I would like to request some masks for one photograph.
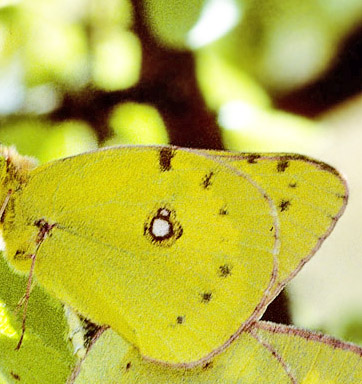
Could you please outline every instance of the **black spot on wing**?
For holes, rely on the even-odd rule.
[[[128,362],[126,365],[125,369],[126,369],[127,372],[131,367],[132,366],[131,362]]]
[[[206,293],[202,293],[201,296],[201,300],[203,303],[207,303],[211,301],[212,297],[212,293],[210,292],[204,292]]]
[[[14,372],[12,371],[11,370],[10,374],[16,381],[20,381],[20,376]]]
[[[205,175],[202,181],[202,185],[204,189],[208,189],[212,184],[212,180],[214,176],[214,172],[211,171],[209,174]]]
[[[337,221],[338,220],[338,216],[327,215],[327,217],[333,221]]]
[[[314,159],[309,159],[308,157],[301,155],[297,155],[295,154],[290,157],[294,160],[300,160],[308,162],[317,166],[318,168],[333,174],[339,177],[340,177],[340,175],[337,170],[328,164],[325,163]]]
[[[209,362],[208,362],[202,366],[202,369],[205,370],[211,369],[213,366],[213,362],[211,361]]]
[[[226,206],[222,206],[224,207],[220,208],[219,213],[219,215],[224,216],[228,214],[228,210],[227,210]]]
[[[288,186],[291,188],[296,188],[297,187],[297,183],[295,182],[290,182]]]
[[[254,153],[256,154],[251,154],[247,156],[247,162],[250,164],[256,164],[258,159],[262,156],[261,155]]]
[[[80,315],[78,315],[82,323],[83,328],[84,332],[84,345],[87,349],[92,343],[96,335],[102,327],[94,323],[88,319]]]
[[[282,200],[279,205],[280,211],[281,212],[287,211],[290,207],[291,203],[289,200]]]
[[[273,232],[273,238],[276,239],[277,239],[277,234],[274,228],[274,226],[270,226],[272,227],[268,230],[271,232]]]
[[[220,277],[227,277],[231,275],[231,271],[232,267],[227,264],[225,264],[218,267],[218,273]]]
[[[289,166],[289,161],[286,159],[282,158],[282,159],[278,161],[277,166],[277,171],[280,172],[284,172]]]
[[[177,324],[183,324],[185,320],[185,317],[183,316],[177,316],[176,320]]]
[[[160,168],[162,172],[170,171],[172,167],[171,162],[172,159],[175,155],[175,150],[169,147],[165,147],[161,149],[159,155],[159,162]]]

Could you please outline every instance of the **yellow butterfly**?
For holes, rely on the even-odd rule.
[[[35,279],[52,294],[97,324],[108,325],[139,349],[141,355],[150,360],[178,366],[189,367],[204,363],[223,350],[245,330],[261,317],[267,306],[285,285],[314,253],[332,229],[343,211],[347,200],[347,185],[336,170],[325,164],[299,155],[287,154],[249,154],[187,149],[168,146],[134,146],[109,148],[59,160],[36,167],[30,159],[19,156],[15,150],[3,147],[0,152],[1,182],[0,199],[2,203],[1,226],[6,248],[5,257],[16,270],[27,273],[34,268]]]
[[[83,384],[109,384],[113,383],[122,384],[256,384],[264,383],[271,384],[358,384],[362,383],[362,348],[352,344],[346,343],[328,336],[288,326],[260,321],[255,323],[251,332],[244,332],[230,347],[208,362],[192,369],[172,368],[150,363],[142,359],[138,351],[131,345],[111,330],[107,330],[96,342],[79,368],[69,379],[68,383]]]

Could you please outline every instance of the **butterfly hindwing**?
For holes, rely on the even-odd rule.
[[[107,330],[92,348],[87,358],[84,362],[75,384],[85,384],[91,382],[95,384],[109,384],[113,383],[124,384],[218,384],[253,384],[257,383],[280,384],[291,384],[289,376],[284,369],[276,360],[272,353],[267,350],[250,335],[243,332],[238,339],[223,352],[211,360],[191,369],[168,367],[145,361],[134,347],[111,330]]]
[[[224,384],[253,384],[257,383],[284,384],[360,384],[362,380],[362,348],[354,345],[337,340],[331,337],[288,326],[264,322],[257,322],[251,333],[242,333],[238,339],[224,351],[211,360],[197,367],[190,369],[178,369],[162,366],[145,361],[136,349],[116,334],[112,330],[106,331],[92,349],[75,384],[82,384],[91,381],[96,384],[100,383],[139,384]]]
[[[329,336],[289,326],[261,321],[256,324],[256,333],[262,342],[267,343],[278,355],[281,360],[285,361],[296,383],[311,384],[357,384],[362,382],[362,348],[356,345],[347,343]]]

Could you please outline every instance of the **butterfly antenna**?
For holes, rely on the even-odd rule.
[[[16,316],[19,312],[21,308],[24,304],[26,297],[26,292],[22,297],[17,304],[15,311]],[[33,289],[35,284],[34,285],[34,280],[31,285],[30,291],[30,295]]]
[[[32,288],[32,281],[34,272],[36,256],[40,246],[47,236],[52,229],[57,224],[51,224],[47,223],[44,219],[42,219],[35,221],[35,225],[39,228],[39,232],[36,241],[36,245],[35,252],[31,256],[32,261],[29,273],[25,295],[22,300],[23,304],[22,332],[20,339],[15,349],[15,350],[19,350],[21,346],[24,336],[25,332],[26,318],[29,300]]]
[[[22,331],[21,336],[15,350],[19,350],[22,344],[25,332],[26,326],[26,320],[28,305],[29,300],[32,289],[32,283],[33,273],[35,265],[36,253],[34,253],[31,257],[32,262],[29,274],[26,288],[26,292],[24,296],[21,300],[21,305],[23,305],[22,329]]]

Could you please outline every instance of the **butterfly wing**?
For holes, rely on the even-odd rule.
[[[313,255],[333,229],[337,221],[344,211],[348,197],[348,192],[345,180],[333,167],[319,161],[303,156],[295,154],[242,154],[213,151],[214,154],[246,174],[265,190],[267,195],[271,198],[277,209],[280,227],[280,238],[281,244],[278,259],[279,263],[278,272],[278,282],[275,293],[279,292],[285,285],[302,267]]]
[[[275,255],[278,250],[278,224],[274,206],[261,187],[242,172],[207,154],[168,147],[121,147],[92,152],[50,163],[35,169],[25,187],[14,194],[10,210],[5,217],[4,234],[8,258],[18,269],[29,270],[29,262],[25,255],[33,252],[40,232],[49,231],[37,252],[35,274],[39,282],[57,297],[97,323],[109,325],[139,348],[141,354],[151,359],[173,364],[190,365],[222,350],[235,336],[247,322],[260,316],[264,308],[263,304],[275,274]]]
[[[253,384],[257,383],[284,384],[360,384],[362,380],[362,348],[322,335],[288,326],[262,322],[258,322],[253,332],[254,336],[248,333],[242,333],[238,339],[223,352],[207,363],[191,369],[176,369],[169,367],[165,367],[144,361],[136,349],[111,330],[105,332],[95,344],[84,362],[75,384],[81,384],[91,382],[96,383],[143,384],[204,384],[208,383],[217,384]]]
[[[358,346],[341,341],[332,337],[293,327],[261,321],[257,323],[257,329],[256,334],[260,341],[269,345],[275,351],[281,360],[285,362],[296,383],[311,384],[317,383],[324,384],[357,384],[362,382],[362,348]]]
[[[257,383],[280,384],[291,384],[289,376],[271,353],[267,350],[250,335],[243,332],[238,339],[223,352],[211,361],[190,369],[167,367],[145,361],[133,346],[111,330],[107,330],[95,344],[81,366],[80,373],[74,384],[85,384],[91,382],[95,384],[109,384],[113,383],[126,384],[220,384],[253,384]]]

